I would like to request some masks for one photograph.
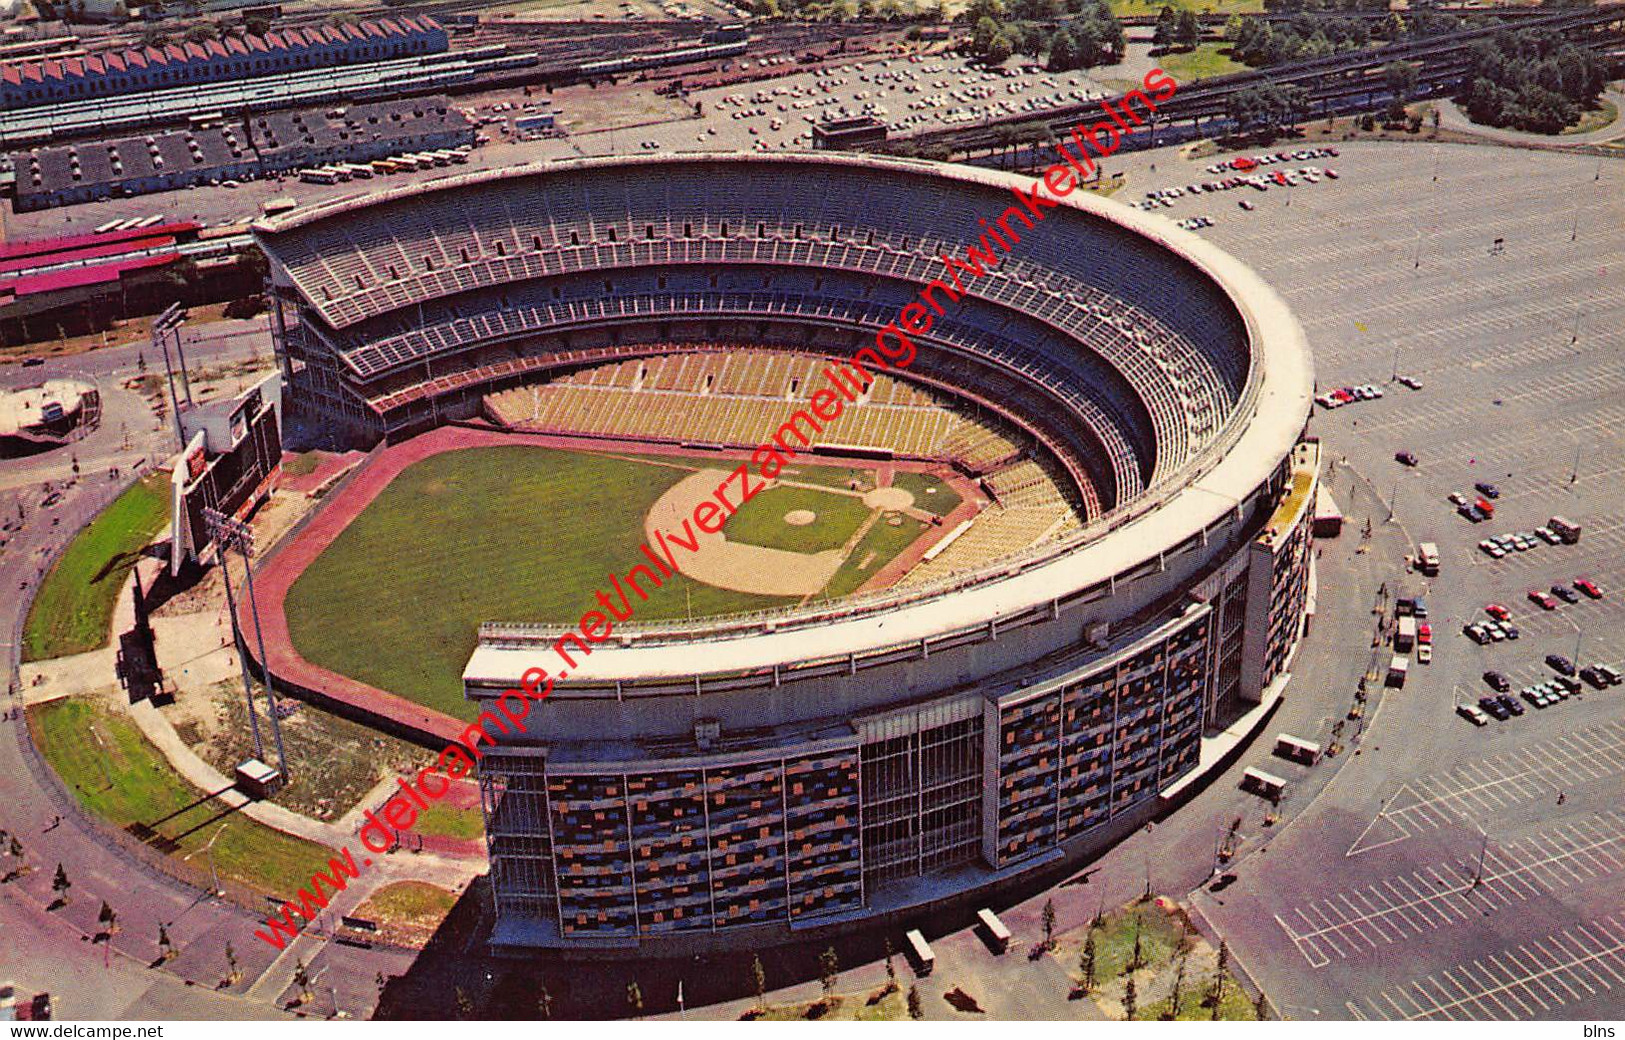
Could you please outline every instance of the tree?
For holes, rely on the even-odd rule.
[[[52,884],[53,891],[57,892],[57,898],[61,905],[66,906],[69,902],[69,894],[72,884],[62,864],[59,862]]]
[[[629,1009],[635,1018],[642,1015],[644,1005],[643,998],[639,984],[634,980],[628,983],[626,989],[626,1001]]]
[[[1223,999],[1225,983],[1228,977],[1228,969],[1229,955],[1227,941],[1221,940],[1214,974],[1208,1000],[1213,1020],[1218,1020]]]
[[[1082,67],[1082,51],[1078,37],[1070,28],[1064,27],[1056,32],[1051,39],[1047,67],[1049,71],[1055,72],[1068,71]]]
[[[1189,9],[1185,9],[1180,11],[1176,18],[1174,33],[1174,41],[1180,48],[1189,50],[1195,48],[1200,41],[1201,33],[1201,25],[1195,12]]]
[[[1137,970],[1144,965],[1142,942],[1142,918],[1137,912],[1135,918],[1134,942],[1131,957],[1125,967],[1125,975]]]
[[[824,995],[823,999],[827,1002],[833,995],[838,981],[839,971],[839,961],[836,953],[832,946],[819,955],[819,966],[820,980]]]
[[[232,945],[228,940],[224,949],[224,957],[228,966],[227,984],[234,985],[241,981],[242,974]]]
[[[1159,11],[1154,28],[1152,43],[1154,51],[1166,51],[1174,42],[1177,23],[1177,16],[1172,8],[1165,5]]]
[[[906,999],[907,1009],[910,1019],[918,1021],[924,1017],[922,1000],[916,985],[911,984]]]
[[[1041,920],[1044,936],[1044,947],[1047,951],[1053,947],[1053,934],[1056,921],[1056,913],[1052,899],[1046,899],[1041,914]]]
[[[470,1019],[474,1017],[476,1009],[473,1001],[461,986],[454,986],[454,996],[458,1017],[464,1019]]]
[[[976,53],[985,55],[991,46],[993,40],[1000,32],[1000,24],[991,17],[983,17],[976,22],[972,33],[971,42],[972,48]]]
[[[12,835],[10,839],[8,852],[12,857],[22,858],[24,854],[23,848],[20,842],[16,836]],[[22,508],[19,503],[19,513],[22,514]]]
[[[1178,963],[1172,988],[1170,1010],[1165,1017],[1171,1020],[1177,1019],[1185,980],[1186,968],[1186,958],[1182,956]]]
[[[167,931],[167,926],[161,921],[158,925],[158,937],[157,942],[160,949],[160,960],[165,961],[171,960],[176,956],[171,939]]]
[[[1092,928],[1086,939],[1080,958],[1080,970],[1083,976],[1083,988],[1085,992],[1092,990],[1096,984],[1096,963],[1097,949]]]
[[[1132,978],[1126,983],[1123,997],[1124,1021],[1135,1019],[1137,1010],[1137,997],[1136,984]]]
[[[301,959],[297,959],[293,975],[293,984],[299,988],[300,1003],[308,1003],[315,997],[310,988],[312,981],[308,967]]]
[[[982,19],[996,20],[1004,15],[1004,9],[1001,0],[972,0],[958,18],[973,25],[979,25]]]
[[[1269,1017],[1269,1010],[1268,1001],[1266,995],[1261,988],[1254,1003],[1254,1010],[1256,1019],[1260,1021],[1267,1021]]]
[[[553,999],[544,980],[539,980],[538,986],[537,1009],[539,1016],[544,1019],[551,1019],[553,1006]]]
[[[1409,99],[1418,82],[1418,74],[1416,66],[1408,62],[1394,61],[1383,66],[1385,86],[1396,98]]]
[[[119,930],[117,923],[118,914],[105,899],[101,905],[98,917],[98,922],[109,936],[117,934]]]
[[[899,988],[894,960],[894,952],[888,936],[885,940],[885,963],[887,979],[887,992],[894,992]]]
[[[268,18],[261,16],[251,16],[244,19],[244,30],[251,35],[263,36],[270,31],[272,22]]]
[[[757,1000],[757,1009],[765,1009],[765,1000],[766,986],[765,971],[758,955],[753,954],[752,963],[752,981]]]
[[[1009,36],[1002,32],[993,38],[986,53],[986,62],[991,65],[1000,65],[1009,59],[1015,49]]]

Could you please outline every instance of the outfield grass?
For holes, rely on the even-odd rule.
[[[400,473],[303,573],[288,593],[286,611],[293,644],[308,661],[460,718],[473,719],[475,707],[462,697],[460,675],[476,642],[478,623],[489,620],[573,623],[595,606],[594,592],[642,560],[643,520],[652,504],[688,471],[590,453],[512,445],[448,451],[418,462]],[[761,596],[715,588],[677,575],[635,609],[637,620],[664,620],[770,608],[795,602],[793,598]]]
[[[859,467],[797,465],[785,467],[779,475],[779,479],[799,482],[810,483],[849,490],[851,481],[855,479],[860,480],[865,487],[872,488],[875,484],[875,477],[873,468]]]
[[[1159,66],[1181,84],[1227,74],[1248,71],[1248,66],[1233,59],[1223,52],[1229,47],[1229,43],[1201,43],[1194,50],[1186,52],[1171,52],[1158,56],[1155,60]]]
[[[723,533],[729,541],[808,554],[840,548],[871,513],[860,498],[809,488],[780,485],[759,492],[741,506],[727,521]],[[785,514],[795,510],[808,510],[816,514],[815,521],[804,526],[792,526],[784,521]]]
[[[883,518],[875,523],[865,534],[827,584],[821,595],[825,598],[838,598],[852,593],[922,534],[928,526],[922,522],[905,516],[901,525],[895,527],[887,524]],[[875,557],[866,568],[860,566],[871,552]]]
[[[286,897],[308,882],[311,871],[324,866],[335,850],[266,827],[199,791],[174,770],[131,721],[86,698],[68,698],[29,707],[28,720],[32,736],[53,769],[88,811],[134,834],[207,877],[209,860],[201,850],[212,841],[212,858],[219,875],[265,893]]]
[[[167,473],[153,472],[124,492],[77,536],[43,580],[31,605],[24,632],[23,661],[34,661],[87,652],[106,645],[115,601],[140,552],[168,522],[169,480]]]
[[[945,516],[953,511],[962,501],[961,496],[945,482],[933,475],[908,471],[898,471],[893,474],[892,486],[908,491],[914,496],[914,506],[940,516]]]

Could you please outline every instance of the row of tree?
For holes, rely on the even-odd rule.
[[[1169,6],[1163,6],[1159,11],[1153,34],[1153,49],[1159,51],[1166,51],[1173,48],[1194,49],[1200,40],[1201,30],[1200,22],[1195,12],[1189,8],[1176,11]]]
[[[1056,6],[1048,0],[1013,0],[1007,13],[1000,0],[974,0],[965,13],[977,12],[969,44],[972,52],[990,64],[1000,64],[1018,52],[1035,58],[1047,55],[1047,68],[1055,73],[1121,62],[1126,49],[1126,37],[1107,0],[1064,0],[1068,18],[1046,13]],[[1042,12],[1042,18],[1027,17]]]
[[[1546,30],[1504,31],[1475,45],[1461,100],[1470,118],[1477,123],[1553,134],[1578,121],[1585,109],[1594,104],[1608,77],[1602,62],[1590,52]]]
[[[1402,17],[1396,13],[1384,19],[1296,16],[1283,23],[1232,15],[1226,26],[1225,37],[1232,45],[1230,53],[1235,60],[1254,67],[1312,59],[1365,48],[1379,42],[1392,42],[1406,37],[1431,35],[1463,28],[1464,23],[1457,18],[1432,14],[1416,14]]]

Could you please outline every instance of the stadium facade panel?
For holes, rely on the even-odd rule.
[[[1241,263],[1163,220],[1081,192],[1065,201],[924,334],[910,377],[994,404],[1059,458],[1090,504],[1082,530],[950,579],[770,614],[680,624],[619,626],[480,760],[500,948],[686,949],[842,927],[964,898],[1094,852],[1148,820],[1202,770],[1204,742],[1277,696],[1306,623],[1314,583],[1308,517],[1319,465],[1317,445],[1301,441],[1313,384],[1304,335],[1283,302]],[[308,208],[255,226],[272,262],[275,327],[289,410],[355,443],[398,438],[476,413],[483,395],[607,360],[752,346],[833,358],[851,356],[966,245],[1031,181],[989,171],[856,156],[701,157],[578,161],[470,174]],[[492,700],[534,666],[555,674],[562,628],[494,623],[485,627],[463,677],[468,698]],[[479,725],[508,729],[492,707]]]

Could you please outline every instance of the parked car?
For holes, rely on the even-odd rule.
[[[39,356],[31,356],[26,358],[22,362],[22,367],[35,367],[44,365],[45,359]]]
[[[1596,689],[1605,689],[1609,684],[1605,676],[1594,667],[1587,667],[1580,670],[1579,677]]]
[[[1483,677],[1484,682],[1494,690],[1503,693],[1511,690],[1511,683],[1504,674],[1498,671],[1492,670],[1484,672]]]
[[[1505,558],[1506,552],[1498,543],[1490,539],[1483,539],[1478,544],[1478,548],[1493,559]]]
[[[1479,699],[1478,707],[1497,721],[1505,721],[1510,717],[1510,713],[1500,701],[1499,698],[1487,696]]]
[[[1576,672],[1575,665],[1567,658],[1559,654],[1552,653],[1545,656],[1545,663],[1563,676],[1573,676]]]
[[[1547,593],[1540,590],[1530,590],[1527,595],[1530,600],[1535,603],[1543,609],[1549,611],[1556,610],[1558,606],[1557,601]]]
[[[1482,727],[1488,725],[1491,719],[1479,706],[1468,703],[1457,704],[1456,712],[1477,727]]]
[[[1592,599],[1599,599],[1603,598],[1602,590],[1594,583],[1586,578],[1576,578],[1574,582],[1574,587],[1578,589],[1588,597]]]
[[[1558,583],[1551,586],[1550,591],[1553,595],[1567,603],[1577,603],[1580,597],[1578,593],[1568,586],[1563,584]]]
[[[1498,603],[1490,603],[1485,606],[1485,613],[1496,620],[1505,621],[1510,619],[1510,612],[1508,608]]]
[[[1509,696],[1503,694],[1496,698],[1503,708],[1513,716],[1520,716],[1526,713],[1522,705]]]
[[[1413,390],[1419,390],[1424,386],[1421,380],[1412,376],[1404,375],[1396,378],[1403,385]]]
[[[1593,667],[1607,680],[1610,686],[1619,685],[1625,681],[1625,674],[1623,674],[1616,668],[1610,665],[1602,664],[1598,664]]]
[[[1486,497],[1493,500],[1499,498],[1499,490],[1497,486],[1492,483],[1482,481],[1475,483],[1475,489]]]
[[[1401,464],[1410,467],[1414,467],[1418,465],[1418,458],[1414,453],[1407,450],[1395,453],[1395,460]]]

